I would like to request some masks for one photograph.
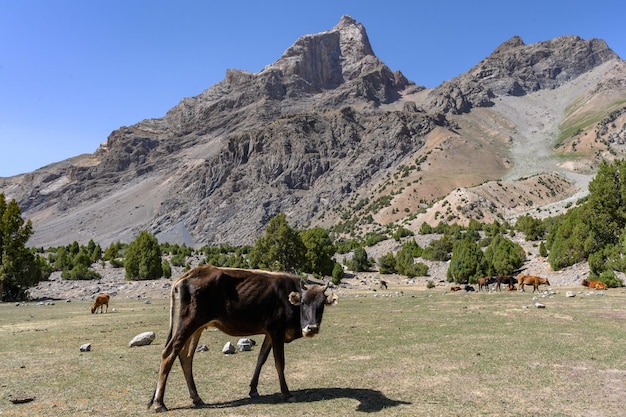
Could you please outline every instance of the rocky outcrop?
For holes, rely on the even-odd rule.
[[[497,47],[494,52],[467,72],[444,83],[430,92],[428,100],[431,109],[445,113],[450,112],[456,114],[467,113],[472,107],[486,107],[493,104],[492,98],[503,95],[520,96],[543,89],[553,89],[610,60],[620,58],[607,45],[603,40],[593,39],[586,41],[577,36],[565,36],[529,45],[524,44],[520,37],[516,36]]]

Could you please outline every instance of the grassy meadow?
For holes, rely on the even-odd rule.
[[[199,342],[208,346],[210,351],[196,353],[194,367],[198,390],[208,407],[194,410],[189,399],[180,367],[176,362],[168,382],[165,398],[171,416],[365,416],[622,416],[626,407],[626,289],[611,289],[603,295],[590,295],[580,287],[576,298],[566,298],[564,288],[551,298],[540,298],[546,309],[535,308],[531,293],[446,293],[440,289],[413,291],[403,288],[404,295],[387,297],[347,293],[340,298],[339,304],[326,310],[320,334],[312,339],[300,339],[286,346],[286,379],[298,403],[282,403],[272,357],[264,367],[259,385],[260,399],[248,399],[247,392],[258,349],[226,356],[220,352],[225,342],[238,340],[216,331],[206,331]],[[152,413],[145,408],[156,383],[160,354],[168,326],[168,300],[139,301],[113,298],[109,307],[117,310],[108,314],[90,314],[88,301],[58,302],[53,305],[0,304],[0,416],[134,416]],[[158,337],[151,346],[128,348],[128,343],[136,334],[153,330]],[[26,404],[12,404],[8,396],[32,396],[36,399]],[[91,342],[92,352],[79,352],[80,345]],[[259,345],[263,338],[253,337]],[[390,295],[400,288],[390,288]]]

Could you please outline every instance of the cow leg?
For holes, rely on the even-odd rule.
[[[270,335],[266,335],[263,342],[258,355],[257,362],[253,376],[250,385],[250,389],[249,396],[253,398],[259,397],[259,394],[257,388],[261,370],[269,355],[270,350],[272,349],[272,344]]]
[[[191,399],[196,407],[203,406],[204,403],[198,394],[193,375],[193,359],[199,340],[204,328],[200,328],[190,337],[188,338],[186,343],[178,356],[184,374]]]
[[[277,371],[281,390],[283,397],[286,401],[294,402],[295,399],[290,392],[286,383],[284,372],[285,363],[284,346],[284,341],[280,339],[278,343],[273,344],[273,353],[275,362],[275,366]]]
[[[155,412],[161,412],[168,411],[167,407],[164,405],[163,401],[165,388],[168,376],[171,370],[173,364],[178,354],[178,350],[173,347],[177,339],[172,339],[164,348],[161,357],[161,361],[156,389],[151,400],[148,404],[149,409],[153,403],[156,405]]]
[[[194,333],[189,334],[194,328],[193,326],[189,326],[184,329],[178,329],[175,335],[165,346],[162,352],[158,379],[156,388],[152,399],[148,404],[149,409],[153,403],[156,405],[155,412],[163,412],[168,410],[163,401],[165,389],[168,377],[176,357],[178,357],[183,348],[188,345],[188,340]],[[197,325],[194,329],[198,329]]]

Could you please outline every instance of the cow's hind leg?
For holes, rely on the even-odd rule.
[[[193,375],[193,359],[199,340],[204,328],[200,328],[193,333],[192,336],[188,338],[183,348],[179,354],[179,359],[185,378],[191,399],[196,407],[204,406],[204,403],[198,394]]]
[[[188,326],[183,329],[178,329],[174,337],[166,343],[161,356],[161,362],[157,384],[154,394],[151,400],[148,404],[148,408],[155,404],[155,411],[160,412],[167,411],[167,407],[164,404],[163,399],[168,376],[175,360],[180,354],[187,353],[182,350],[190,347],[190,340],[196,331],[202,331],[198,327]],[[185,360],[181,359],[180,360],[187,379],[187,374],[185,371]],[[200,400],[196,392],[196,400]],[[195,385],[192,378],[192,383],[195,390]],[[193,358],[193,355],[189,360],[189,364]],[[195,344],[193,349],[195,352]]]
[[[270,350],[272,349],[272,345],[270,336],[266,335],[259,352],[255,369],[250,385],[250,389],[249,396],[253,398],[260,397],[257,389],[260,373],[262,367],[266,361],[269,355]]]

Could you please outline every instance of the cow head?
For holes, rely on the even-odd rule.
[[[289,299],[290,303],[300,307],[300,313],[302,333],[303,337],[312,337],[319,332],[325,305],[333,305],[337,303],[337,297],[333,294],[329,295],[325,293],[328,288],[328,283],[324,286],[316,285],[303,285],[299,292],[294,291],[289,294]]]

